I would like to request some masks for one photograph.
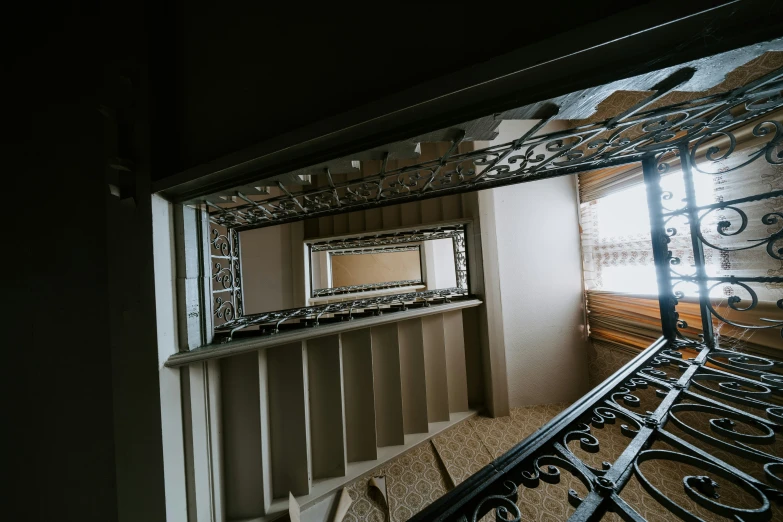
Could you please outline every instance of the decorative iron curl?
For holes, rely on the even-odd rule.
[[[696,476],[687,476],[683,478],[683,486],[688,497],[705,509],[727,518],[752,522],[768,521],[770,516],[770,503],[762,491],[748,481],[720,466],[699,458],[677,452],[662,450],[647,450],[640,453],[634,463],[634,473],[643,487],[652,497],[675,515],[688,522],[702,522],[700,518],[675,502],[654,486],[643,473],[641,466],[644,462],[660,460],[676,462],[696,467],[706,471],[712,476],[716,476],[737,485],[758,502],[759,507],[752,509],[741,508],[721,503],[717,499],[721,497],[716,490],[721,486],[708,475]]]
[[[767,463],[764,467],[764,471],[766,476],[770,483],[771,483],[779,488],[783,489],[783,463],[775,462],[777,463]]]
[[[751,301],[749,305],[742,307],[737,305],[743,301],[741,297],[734,295],[727,299],[728,306],[733,310],[740,312],[744,312],[752,310],[756,308],[759,302],[756,292],[748,285],[738,280],[733,280],[729,281],[720,281],[709,287],[708,296],[713,289],[723,284],[736,285],[741,287],[750,294]],[[770,329],[783,327],[783,320],[763,318],[761,320],[771,323],[764,325],[749,325],[739,323],[729,320],[717,312],[710,299],[707,299],[706,305],[712,315],[724,323],[740,328],[761,330],[759,329]]]
[[[753,447],[747,444],[762,445],[774,444],[776,436],[775,432],[770,425],[756,420],[748,415],[717,407],[699,404],[683,403],[672,406],[669,412],[669,421],[685,432],[715,447],[757,462],[783,462],[782,459]],[[732,443],[703,432],[687,423],[679,416],[680,412],[706,413],[716,415],[709,420],[710,430],[723,438],[730,439]],[[740,432],[734,429],[738,422],[756,429],[760,434]]]
[[[512,480],[505,480],[502,485],[509,491],[504,495],[491,495],[482,499],[476,507],[473,513],[472,521],[476,522],[488,511],[494,508],[497,521],[512,522],[521,522],[522,518],[521,512],[515,501],[518,495],[517,486]],[[490,504],[489,510],[484,508],[485,504]],[[515,518],[508,519],[510,514]]]
[[[708,360],[716,366],[726,368],[753,376],[762,377],[775,369],[783,369],[783,363],[772,359],[753,355],[724,350],[713,350],[708,356]],[[725,358],[727,362],[720,360]],[[783,378],[782,374],[779,378]]]
[[[462,235],[462,224],[455,226],[426,228],[424,227],[404,232],[379,233],[353,237],[340,240],[328,240],[311,243],[311,251],[315,252],[331,250],[340,250],[379,247],[407,243],[413,243],[430,240],[443,239],[452,239],[456,236]]]
[[[728,141],[726,149],[708,150],[705,154],[709,162],[717,161],[737,151],[736,137],[731,129],[763,117],[783,104],[780,89],[780,70],[768,74],[751,87],[744,86],[732,92],[717,94],[650,110],[644,110],[545,134],[526,133],[509,142],[460,153],[457,148],[465,134],[453,140],[449,151],[439,157],[388,170],[385,160],[379,173],[357,180],[349,180],[292,194],[287,191],[282,195],[227,208],[211,205],[210,220],[230,227],[252,228],[380,205],[389,200],[400,201],[415,200],[422,195],[441,192],[450,194],[510,183],[637,162],[650,153],[668,158],[676,148],[686,143],[695,143],[697,151],[705,145],[715,147],[712,141],[722,137]],[[752,134],[767,141],[766,145],[750,155],[749,162],[763,156],[772,164],[783,164],[783,153],[778,150],[781,142],[781,123],[774,121],[763,121],[754,127]],[[657,168],[664,172],[669,166],[662,162]]]
[[[230,321],[234,320],[237,316],[235,307],[232,301],[224,301],[222,297],[216,295],[215,300],[215,306],[214,315],[217,317],[226,321]]]
[[[629,438],[633,438],[641,427],[640,423],[630,415],[622,411],[604,406],[600,406],[593,409],[589,422],[595,427],[601,429],[607,424],[614,424],[619,417],[631,424],[621,424],[620,429],[622,434]],[[574,426],[575,429],[566,433],[563,438],[563,449],[578,459],[569,446],[569,442],[578,441],[580,449],[588,453],[598,453],[600,449],[600,441],[593,433],[589,424],[580,423]],[[598,477],[607,473],[612,467],[611,463],[604,461],[601,469],[595,468],[582,461],[585,466]]]
[[[234,281],[234,279],[231,267],[222,267],[222,264],[218,262],[214,262],[214,267],[215,271],[212,276],[213,280],[221,285],[223,289],[231,289]]]
[[[521,474],[521,482],[524,487],[533,489],[538,487],[542,481],[549,484],[556,484],[560,482],[561,476],[560,468],[567,471],[584,485],[589,493],[594,490],[593,484],[585,474],[573,464],[567,460],[559,456],[553,455],[543,455],[538,457],[534,461],[532,471],[523,471]],[[576,491],[571,488],[568,492],[568,500],[570,505],[576,508],[581,504],[584,499],[580,497]]]
[[[726,159],[736,150],[737,142],[734,132],[722,130],[710,132],[698,139],[692,147],[690,152],[692,168],[704,174],[723,174],[740,169],[764,156],[770,164],[783,164],[783,158],[780,153],[773,153],[783,140],[783,123],[771,120],[767,120],[759,123],[754,127],[752,132],[755,137],[763,137],[769,135],[772,129],[774,132],[767,143],[758,150],[749,154],[749,159],[739,165],[727,169],[723,169],[719,172],[712,172],[700,169],[697,158],[700,153],[699,149],[705,143],[722,136],[729,139],[729,144],[725,151],[721,152],[721,147],[713,145],[709,147],[704,156],[707,161],[715,163]],[[737,123],[731,120],[731,124]],[[746,117],[742,120],[750,119]]]
[[[777,223],[779,218],[781,219],[781,229],[764,238],[754,239],[750,239],[751,245],[743,247],[722,247],[712,243],[705,238],[699,225],[697,234],[702,243],[714,249],[725,252],[730,252],[748,250],[766,244],[768,254],[775,259],[783,260],[783,248],[779,248],[775,251],[774,243],[779,239],[783,238],[783,213],[779,212],[773,212],[764,215],[761,219],[762,223],[769,226]],[[699,224],[710,214],[718,210],[730,210],[736,213],[740,219],[740,225],[735,231],[727,231],[732,225],[731,221],[724,219],[720,221],[716,224],[716,230],[718,234],[724,237],[737,236],[746,230],[749,220],[746,212],[741,209],[730,205],[710,209],[699,216]]]
[[[229,238],[227,234],[220,234],[217,229],[212,229],[212,235],[211,244],[213,248],[220,252],[220,255],[228,257],[231,253],[231,246]]]
[[[364,249],[340,250],[331,252],[331,256],[360,255],[394,253],[413,251],[419,251],[420,247],[417,244],[412,246],[390,246],[374,248]]]
[[[670,191],[663,191],[661,197],[661,206],[663,210],[669,213],[677,212],[682,210],[686,207],[683,206],[679,208],[675,209],[670,208],[663,202],[668,202],[673,200],[674,194]],[[658,164],[658,169],[662,174],[667,172],[670,168],[669,164],[664,162]],[[676,235],[676,228],[675,233],[671,235]],[[665,221],[668,222],[669,218]]]
[[[776,423],[783,425],[777,417],[781,412],[776,411],[778,407],[773,401],[772,396],[775,392],[775,386],[756,380],[752,380],[739,376],[716,373],[708,369],[703,369],[694,375],[690,382],[691,388],[712,396],[728,404],[739,404],[765,411],[769,419]],[[719,386],[709,386],[704,383],[710,381],[717,382]]]

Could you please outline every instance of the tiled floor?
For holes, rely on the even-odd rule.
[[[403,522],[412,516],[534,432],[566,407],[565,403],[513,408],[511,416],[494,419],[480,416],[471,417],[428,441],[415,447],[376,470],[363,476],[346,486],[353,502],[344,520],[352,522],[373,521]],[[386,476],[388,507],[376,489],[369,486],[369,479],[374,476]]]

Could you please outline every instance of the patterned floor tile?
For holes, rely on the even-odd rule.
[[[515,423],[519,426],[521,437],[519,441],[523,440],[535,432],[566,408],[570,404],[566,403],[554,403],[552,404],[546,404],[531,406],[512,408],[511,413],[511,417]]]
[[[351,522],[404,522],[496,458],[530,435],[565,408],[566,403],[513,408],[510,416],[495,418],[474,416],[399,456],[380,468],[366,474],[346,486],[353,502],[344,520]],[[524,513],[548,520],[570,512],[568,506],[560,500],[567,499],[560,487],[544,484],[540,488],[524,491],[520,504]],[[388,506],[379,493],[367,484],[372,476],[386,476]],[[543,506],[534,501],[539,496],[547,499]]]
[[[445,471],[442,467],[437,457],[432,443],[428,441],[414,448],[396,459],[384,468],[389,499],[390,518],[391,522],[404,522],[446,493],[450,489]]]
[[[385,522],[388,520],[387,516],[388,508],[382,496],[376,489],[369,486],[369,481],[371,477],[380,475],[384,471],[378,470],[373,472],[366,474],[350,483],[346,487],[352,500],[352,504],[343,520],[347,522]]]
[[[439,435],[432,440],[438,454],[447,470],[452,483],[456,486],[491,462],[493,458],[482,442],[480,438],[469,422],[463,422]]]
[[[492,456],[493,460],[501,456],[525,437],[522,429],[510,416],[494,418],[480,416],[475,416],[468,419],[471,425],[485,446]]]

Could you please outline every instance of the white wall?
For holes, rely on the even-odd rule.
[[[431,290],[456,287],[456,273],[454,263],[454,254],[453,243],[451,239],[440,239],[425,241],[421,243],[423,247],[422,252],[424,259],[427,289]]]
[[[321,251],[319,252],[313,252],[311,255],[312,284],[314,289],[332,288],[331,267],[330,256],[328,251]]]
[[[498,276],[502,322],[489,321],[501,330],[505,345],[510,407],[575,400],[588,390],[587,353],[584,321],[582,269],[575,178],[569,176],[493,189],[480,193],[479,204],[494,217],[493,230],[482,229],[482,235],[495,233],[497,257],[484,248],[485,279]],[[494,143],[505,143],[518,137],[534,123],[530,121],[504,121],[500,127],[500,135]]]

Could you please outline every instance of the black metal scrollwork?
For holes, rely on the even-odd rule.
[[[683,520],[697,522],[702,520],[687,509],[674,501],[652,484],[641,469],[641,465],[646,462],[675,462],[697,467],[709,475],[687,476],[683,478],[683,487],[686,494],[700,506],[718,515],[739,520],[758,521],[770,520],[770,502],[764,493],[755,485],[732,473],[715,463],[683,453],[661,450],[648,450],[640,452],[634,463],[635,474],[646,491],[656,500],[677,516]],[[712,477],[719,478],[737,485],[759,505],[753,509],[744,508],[720,502],[719,485]]]
[[[385,253],[394,253],[412,251],[417,251],[421,248],[417,244],[417,246],[382,247],[380,248],[369,248],[345,250],[337,250],[330,253],[334,256],[355,255],[361,255]]]
[[[329,186],[294,194],[286,191],[280,196],[224,209],[213,204],[212,221],[228,227],[259,227],[351,210],[357,210],[383,204],[475,190],[615,165],[636,162],[648,154],[667,154],[681,142],[694,143],[691,153],[694,161],[703,158],[709,163],[721,162],[733,154],[738,144],[733,129],[738,125],[769,113],[783,104],[780,94],[781,71],[776,71],[734,92],[724,93],[646,111],[638,110],[602,121],[542,135],[535,134],[550,120],[544,119],[532,129],[513,141],[466,152],[456,152],[465,134],[455,137],[448,151],[438,158],[389,170],[385,158],[379,174],[335,184],[329,175]],[[761,157],[774,164],[783,164],[783,154],[780,150],[783,128],[779,121],[763,120],[752,131],[754,137],[768,140],[766,144],[733,169],[739,168]],[[655,93],[646,103],[656,101],[661,93]],[[723,149],[717,143],[727,142]]]
[[[406,280],[402,281],[393,281],[380,283],[376,283],[329,288],[317,289],[312,292],[313,297],[337,296],[336,295],[357,293],[410,286],[423,284],[421,280]]]
[[[242,315],[242,299],[241,266],[239,248],[239,232],[234,229],[229,229],[222,235],[218,229],[212,229],[210,243],[211,249],[213,292],[214,297],[213,314],[216,322],[229,322],[235,320]]]
[[[705,269],[705,249],[727,252],[756,249],[761,254],[780,261],[783,215],[779,210],[766,211],[759,221],[768,228],[764,237],[750,237],[747,244],[720,244],[721,238],[736,238],[751,229],[751,218],[743,204],[783,197],[781,190],[700,206],[696,202],[693,173],[731,173],[757,160],[782,165],[783,124],[770,112],[783,106],[781,91],[783,73],[780,69],[735,92],[637,114],[635,118],[607,120],[601,130],[585,126],[540,137],[526,137],[503,146],[485,149],[470,159],[475,167],[464,181],[477,184],[540,172],[643,156],[664,337],[537,432],[493,464],[496,474],[464,482],[413,520],[476,520],[488,502],[497,507],[496,516],[520,516],[509,496],[489,495],[502,483],[535,487],[542,481],[558,482],[562,469],[567,469],[587,486],[588,496],[569,500],[575,509],[571,521],[598,520],[611,511],[624,520],[645,520],[647,502],[633,503],[623,494],[635,484],[668,512],[685,521],[701,521],[704,513],[744,521],[767,521],[783,506],[783,446],[783,361],[766,354],[744,353],[721,348],[713,332],[713,321],[745,329],[780,328],[783,336],[783,315],[761,318],[762,324],[743,324],[735,318],[763,306],[753,283],[782,284],[783,278],[775,275],[710,277]],[[599,428],[623,420],[620,432],[629,442],[613,461],[596,466],[580,458],[601,451],[607,431]],[[702,332],[698,339],[686,338],[680,330],[688,326],[675,309],[689,288],[698,298]],[[666,208],[674,196],[661,190],[660,177],[681,169],[687,194],[682,207]],[[680,237],[672,218],[685,217],[692,252],[672,254],[671,244]],[[733,287],[724,299],[730,312],[719,311],[709,295],[722,286]],[[749,152],[735,135],[738,128],[751,126],[754,149]],[[655,406],[641,412],[653,389]],[[711,222],[715,237],[700,230]],[[776,309],[783,310],[783,299],[777,300]],[[757,468],[739,469],[749,463]],[[687,259],[693,270],[684,269]]]
[[[230,341],[236,332],[252,327],[267,327],[271,329],[271,333],[278,333],[281,325],[287,322],[300,321],[308,321],[310,326],[318,326],[321,319],[327,316],[335,316],[347,320],[352,320],[355,314],[363,313],[382,314],[385,308],[394,307],[404,310],[409,306],[429,306],[433,303],[448,303],[452,300],[466,297],[468,294],[466,290],[454,287],[450,288],[373,297],[347,300],[328,304],[240,316],[215,327],[215,333],[220,336],[224,342]]]
[[[422,227],[402,232],[385,232],[353,236],[343,239],[315,241],[311,245],[311,252],[330,251],[339,251],[355,249],[362,249],[408,243],[415,243],[423,241],[442,239],[451,239],[462,234],[462,242],[464,246],[463,224],[447,226]]]
[[[741,354],[697,344],[678,341],[667,342],[662,338],[624,368],[493,464],[501,473],[462,484],[412,520],[476,520],[492,509],[497,517],[520,517],[526,488],[537,488],[541,483],[558,484],[566,471],[586,487],[587,496],[563,491],[574,511],[571,521],[587,520],[604,511],[620,512],[626,520],[643,520],[649,506],[623,497],[632,477],[636,478],[642,490],[669,512],[685,521],[701,521],[703,515],[693,510],[697,507],[718,516],[747,520],[770,521],[774,505],[783,506],[783,496],[776,488],[783,486],[783,456],[779,452],[778,437],[783,436],[783,408],[772,400],[783,396],[779,387],[759,381],[764,376],[777,376],[783,362],[772,358]],[[628,441],[619,455],[597,467],[584,460],[574,448],[590,454],[598,453],[609,432],[602,428],[621,422],[619,433]],[[632,392],[654,387],[661,402],[654,411],[641,414],[623,406],[639,404]],[[761,466],[762,476],[742,470],[716,456],[718,450]],[[680,375],[679,379],[662,381],[655,368],[674,368]],[[766,419],[737,408],[753,405]],[[698,355],[685,360],[683,350],[696,350]],[[449,504],[460,498],[460,510],[449,510]],[[723,370],[738,369],[750,378],[727,373]],[[704,446],[695,446],[680,437],[689,436]],[[705,378],[713,378],[717,389],[706,385]],[[658,441],[669,445],[665,450],[654,447]],[[722,496],[722,492],[730,487],[732,495]],[[670,481],[679,473],[679,481]]]

